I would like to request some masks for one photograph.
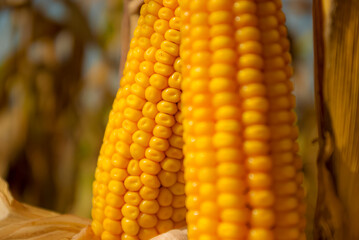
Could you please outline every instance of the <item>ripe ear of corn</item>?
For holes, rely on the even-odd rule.
[[[305,217],[304,192],[302,188],[303,176],[301,170],[302,164],[298,152],[297,136],[298,131],[295,125],[293,86],[289,79],[292,74],[291,59],[281,0],[181,0],[182,29],[181,55],[183,63],[182,101],[184,117],[184,141],[186,193],[187,218],[189,239],[248,239],[253,240],[290,239],[304,239]]]
[[[179,9],[177,0],[146,0],[141,9],[137,27],[134,33],[118,92],[109,116],[109,120],[98,160],[93,187],[93,193],[92,226],[93,232],[103,240],[119,240],[149,239],[168,230],[184,226],[186,210],[185,206],[182,144],[182,118],[180,98],[181,90],[181,61],[179,57],[179,48],[180,38]]]

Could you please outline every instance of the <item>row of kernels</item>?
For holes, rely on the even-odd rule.
[[[274,190],[277,198],[281,198],[284,196],[296,196],[302,180],[300,170],[297,175],[296,170],[292,162],[293,156],[296,146],[293,141],[296,137],[296,131],[293,125],[294,121],[287,121],[286,128],[277,129],[277,128],[272,129],[273,135],[271,146],[278,155],[284,157],[274,157],[275,166],[273,170],[276,177]],[[290,110],[294,108],[294,103],[293,96],[288,95],[292,90],[292,85],[290,81],[282,83],[277,81],[271,81],[271,85],[276,84],[282,84],[282,90],[278,87],[276,87],[270,96],[270,105],[273,110],[280,111]],[[293,237],[297,238],[300,234],[298,229],[296,228],[300,223],[300,212],[295,208],[289,211],[276,211],[276,231],[277,233],[279,228],[282,231],[287,231],[287,238]],[[292,73],[289,65],[291,60],[288,50],[288,45],[284,22],[281,22],[281,25],[273,28],[279,29],[278,32],[281,38],[279,42],[281,46],[283,54],[280,57],[282,61],[281,65],[278,65],[276,69],[272,68],[271,70],[277,70],[284,69],[284,71],[288,80]],[[271,56],[266,57],[271,61],[277,60]],[[280,239],[280,237],[276,235],[276,239]],[[277,17],[279,23],[281,19]],[[281,76],[280,81],[284,81]],[[287,155],[282,155],[283,151]],[[273,17],[278,16],[276,13]],[[285,66],[281,66],[284,62]],[[287,201],[291,201],[290,197]]]
[[[236,31],[236,38],[238,45],[237,51],[240,56],[238,62],[239,72],[238,70],[237,79],[240,85],[239,93],[242,99],[242,109],[243,107],[242,121],[244,125],[243,134],[244,142],[243,149],[247,159],[248,174],[247,179],[249,191],[248,196],[249,205],[251,206],[250,215],[250,222],[251,228],[249,232],[249,239],[273,239],[273,234],[271,230],[275,222],[275,215],[271,207],[274,203],[274,195],[271,189],[272,185],[272,177],[270,173],[271,165],[271,161],[267,156],[269,149],[268,141],[270,136],[270,130],[267,125],[267,111],[269,110],[267,97],[267,89],[263,82],[265,78],[262,71],[267,65],[262,56],[264,51],[261,42],[270,40],[271,36],[260,30],[261,25],[268,25],[276,23],[264,22],[257,16],[260,11],[260,4],[246,1],[237,1],[235,5],[236,19],[236,26],[240,29]]]
[[[186,171],[185,173],[186,183],[186,195],[187,193],[186,205],[189,210],[187,214],[188,231],[188,235],[190,239],[195,237],[198,233],[197,228],[197,224],[199,213],[199,192],[192,190],[191,185],[196,189],[200,188],[196,179],[198,173],[193,160],[195,160],[194,155],[197,153],[192,141],[196,139],[196,135],[192,135],[193,131],[188,132],[187,129],[193,128],[190,126],[197,121],[189,120],[183,122],[184,131],[189,133],[184,135],[184,139],[187,146],[193,146],[190,148],[186,148],[186,144],[184,147]],[[191,41],[196,41],[188,37],[192,34],[195,34],[194,27],[199,25],[193,25],[193,21],[194,17],[188,14],[191,7],[195,7],[196,3],[192,1],[182,1],[181,4],[183,25],[181,30],[182,34],[181,55],[184,66],[183,73],[185,77],[182,86],[184,91],[189,89],[186,85],[190,86],[194,78],[187,78],[187,74],[189,73],[191,64],[191,55],[190,53],[193,49],[193,45]],[[187,119],[192,115],[192,94],[188,92],[182,95],[182,101],[184,108],[184,114]],[[196,1],[199,5],[203,4],[203,1]],[[195,72],[191,70],[192,76]],[[199,12],[194,15],[201,15]],[[201,11],[201,8],[196,10]]]

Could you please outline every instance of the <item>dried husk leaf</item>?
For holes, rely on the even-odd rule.
[[[55,240],[78,240],[85,239],[87,240],[96,239],[93,235],[90,226],[90,220],[67,214],[63,215],[50,211],[23,204],[14,199],[8,189],[8,185],[4,180],[0,178],[0,239],[15,240],[23,239],[32,240],[46,240],[50,239]]]

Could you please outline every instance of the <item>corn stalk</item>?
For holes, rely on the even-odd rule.
[[[359,2],[354,0],[316,0],[313,7],[315,46],[315,55],[316,69],[315,73],[316,101],[319,135],[318,176],[318,197],[316,213],[316,223],[314,235],[315,239],[359,239],[359,229],[356,225],[359,219],[359,206],[357,202],[359,198],[359,136],[358,132],[359,114],[358,108],[359,96],[359,73],[358,69],[359,59]]]

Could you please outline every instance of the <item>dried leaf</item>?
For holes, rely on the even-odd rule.
[[[38,240],[46,240],[50,239],[55,240],[71,240],[87,240],[96,239],[93,234],[90,227],[90,220],[71,215],[61,215],[57,213],[23,204],[16,201],[12,196],[8,189],[7,183],[2,179],[0,177],[0,239],[4,239],[13,240],[17,239]]]

